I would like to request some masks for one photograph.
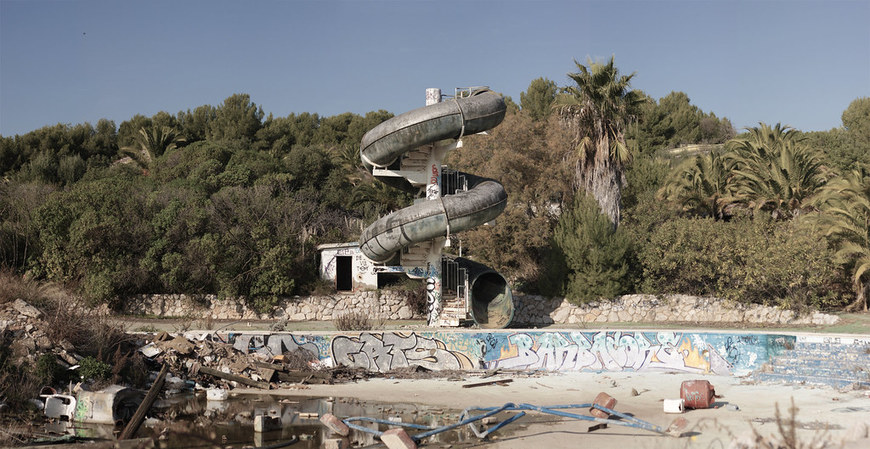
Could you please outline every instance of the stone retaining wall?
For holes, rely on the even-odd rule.
[[[768,306],[733,303],[711,297],[699,297],[683,295],[626,295],[611,301],[597,301],[578,306],[571,304],[565,299],[526,295],[515,297],[515,314],[514,323],[532,325],[595,323],[616,322],[706,322],[756,324],[795,325],[829,325],[837,323],[840,317],[818,312],[797,316],[794,311]]]
[[[127,300],[122,313],[136,315],[146,315],[162,317],[183,317],[224,319],[285,319],[289,321],[330,321],[351,311],[363,311],[375,320],[402,320],[422,318],[414,315],[405,298],[400,292],[385,291],[362,291],[351,294],[338,294],[327,296],[297,297],[285,299],[269,313],[258,313],[247,305],[243,299],[220,299],[215,295],[189,295],[179,294],[157,295],[137,295]]]
[[[680,295],[626,295],[611,301],[590,302],[581,306],[573,305],[563,298],[548,298],[531,295],[516,295],[515,300],[514,326],[619,322],[711,322],[743,324],[806,325],[834,325],[840,318],[819,312],[798,316],[792,311],[769,306],[733,304],[715,298]],[[250,308],[240,299],[218,299],[216,295],[139,295],[129,299],[123,313],[137,315],[223,319],[284,319],[290,321],[330,321],[350,311],[363,311],[375,320],[403,320],[425,318],[411,311],[402,292],[382,290],[320,296],[286,298],[270,313],[260,314]]]

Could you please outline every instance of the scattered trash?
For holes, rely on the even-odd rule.
[[[45,405],[44,412],[47,417],[54,419],[64,419],[68,421],[71,421],[74,415],[76,407],[76,398],[70,395],[56,394],[45,396]]]
[[[217,388],[210,388],[206,390],[206,394],[207,400],[212,401],[222,401],[226,400],[229,396],[229,391],[225,389]]]
[[[154,358],[164,351],[158,347],[155,343],[149,343],[139,349],[140,352],[145,356],[149,358]]]
[[[692,380],[682,382],[680,390],[680,396],[684,401],[685,408],[698,409],[703,409],[710,408],[716,396],[714,387],[708,380]]]
[[[84,423],[91,423],[114,424],[118,422],[129,422],[144,397],[144,392],[117,385],[112,385],[102,390],[96,391],[80,390],[77,395],[73,420]]]
[[[663,402],[663,411],[666,413],[673,413],[680,414],[684,412],[685,407],[683,399],[665,399]]]

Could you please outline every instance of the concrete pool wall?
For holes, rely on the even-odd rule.
[[[796,335],[755,333],[687,331],[575,331],[505,330],[483,331],[428,331],[397,331],[306,333],[236,332],[209,335],[222,339],[241,351],[277,354],[301,349],[309,352],[326,365],[357,367],[376,372],[384,372],[416,365],[433,370],[501,369],[588,372],[660,371],[739,376],[754,372],[784,351],[794,348],[797,339]]]

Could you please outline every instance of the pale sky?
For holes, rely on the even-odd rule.
[[[577,71],[573,61],[605,60],[612,55],[622,73],[637,73],[631,85],[657,99],[673,91],[682,91],[702,110],[730,119],[737,129],[762,123],[785,123],[803,131],[826,130],[841,126],[841,115],[852,100],[870,95],[870,0],[830,1],[334,1],[110,0],[0,0],[0,135],[9,136],[60,123],[77,124],[107,118],[119,124],[139,113],[149,117],[162,110],[172,114],[207,104],[216,106],[234,93],[249,93],[253,102],[278,117],[305,112],[329,116],[345,112],[362,113],[382,109],[398,114],[424,105],[427,87],[438,87],[448,94],[456,87],[486,85],[518,102],[533,79],[545,77],[564,87],[571,82],[566,73]]]

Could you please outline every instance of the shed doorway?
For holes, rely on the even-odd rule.
[[[336,256],[336,291],[349,291],[353,290],[352,267],[352,256]]]

